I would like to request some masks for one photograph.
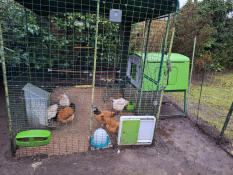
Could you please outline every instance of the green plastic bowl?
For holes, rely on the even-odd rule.
[[[129,111],[133,111],[135,109],[135,105],[133,101],[131,100],[130,99],[129,104],[130,105],[126,106],[126,110]]]

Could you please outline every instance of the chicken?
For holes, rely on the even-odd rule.
[[[99,109],[95,107],[94,114],[94,118],[102,125],[107,123],[104,122],[106,121],[101,118],[110,118],[116,115],[117,113],[116,112],[104,111],[99,111]]]
[[[120,99],[114,99],[112,100],[113,108],[114,110],[119,111],[123,111],[124,107],[128,105],[129,105],[129,101],[128,101],[123,98],[118,98]]]
[[[58,108],[58,104],[54,104],[54,105],[49,106],[47,110],[48,115],[47,113],[48,117],[48,122],[50,122],[52,118],[55,118],[57,113]]]
[[[74,119],[75,107],[75,106],[72,102],[69,107],[66,107],[62,109],[58,112],[57,119],[59,122],[63,123],[67,123],[73,120]]]
[[[119,126],[119,122],[115,120],[110,118],[106,118],[102,117],[101,120],[103,120],[105,122],[106,128],[109,132],[117,134],[118,132]]]
[[[68,96],[64,93],[60,95],[59,100],[59,104],[62,106],[66,107],[70,105],[70,101]]]
[[[109,132],[116,133],[118,132],[119,124],[119,122],[115,120],[112,119],[112,117],[114,117],[117,113],[118,112],[103,111],[99,111],[98,108],[95,108],[94,113],[94,117],[102,126],[106,126],[106,128]]]

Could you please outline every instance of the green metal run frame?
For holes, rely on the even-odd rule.
[[[183,100],[183,111],[179,113],[169,114],[164,115],[166,114],[161,115],[163,114],[160,114],[160,118],[164,118],[177,117],[185,117],[187,114],[187,91],[185,90],[176,90],[170,91],[172,90],[166,91],[166,90],[163,92],[182,92],[184,93]]]
[[[142,64],[143,66],[140,72],[142,73],[141,76],[142,79],[140,84],[141,90],[140,89],[139,103],[138,112],[140,115],[141,104],[142,96],[142,92],[143,88],[142,87],[144,75],[145,65],[147,57],[148,50],[148,46],[150,35],[151,26],[152,20],[150,20],[148,26],[147,36],[145,48],[144,53],[144,63]]]
[[[170,59],[173,43],[175,33],[175,29],[177,17],[178,15],[178,11],[176,11],[174,17],[174,22],[172,28],[172,34],[170,43],[168,53],[167,67],[166,65],[167,72],[166,70],[165,73],[167,73],[166,77],[168,77],[171,70]],[[162,117],[173,117],[177,115],[171,115],[167,116],[163,115],[160,115],[161,105],[162,107],[162,102],[165,90],[165,83],[166,81],[164,77],[163,79],[162,88],[160,97],[158,113],[157,112],[156,118],[157,122],[161,116]],[[165,39],[163,43],[162,50],[162,56],[160,65],[163,64],[164,54],[165,54],[165,50],[167,47],[167,41],[169,25],[171,23],[167,23],[167,26],[165,35]],[[186,92],[185,90],[184,97],[184,110],[186,114]],[[160,81],[162,70],[162,66],[160,66],[160,69],[158,79],[158,83],[159,85]],[[156,129],[158,126],[158,122],[156,124]],[[170,16],[169,14],[168,20],[170,20]],[[159,88],[159,86],[156,87]],[[157,91],[158,93],[158,90]]]
[[[94,56],[94,61],[93,72],[92,87],[91,105],[91,109],[90,122],[90,135],[92,132],[92,123],[93,117],[94,103],[94,99],[95,83],[96,67],[97,53],[98,45],[97,47],[98,37],[98,31],[99,17],[99,13],[100,5],[99,1],[97,1],[97,5],[96,18],[95,36],[95,41]]]
[[[161,75],[162,69],[164,58],[165,49],[167,45],[167,41],[169,28],[170,22],[170,15],[169,15],[167,23],[165,35],[162,46],[162,54],[160,63],[160,67],[158,77],[158,84],[156,92],[156,94],[155,98],[157,98],[159,94],[158,95],[160,81],[161,79]],[[163,95],[164,89],[165,78],[163,78],[162,90],[161,91],[159,104],[158,111],[156,115],[156,130],[158,126],[159,121],[158,123],[160,116],[160,112],[162,104]]]
[[[178,11],[179,5],[179,0],[146,0],[142,1],[134,0],[120,0],[120,4],[118,0],[90,0],[85,1],[77,0],[65,0],[67,1],[59,0],[45,0],[41,1],[27,0],[21,1],[23,0],[14,0],[17,2],[28,8],[33,10],[37,14],[43,16],[47,16],[51,14],[59,12],[59,13],[74,12],[80,12],[81,9],[92,12],[92,13],[96,13],[97,5],[97,1],[99,2],[100,6],[105,6],[106,8],[119,9],[125,12],[122,18],[126,21],[130,21],[133,23],[146,20],[144,19],[154,19],[161,16]],[[104,8],[100,8],[100,14],[108,15]],[[131,12],[133,8],[133,13]]]
[[[171,117],[175,117],[182,116],[182,117],[186,116],[187,112],[187,90],[165,90],[165,77],[163,80],[163,85],[161,99],[159,107],[159,111],[160,109],[162,104],[162,100],[163,98],[164,92],[182,92],[184,93],[183,100],[183,112],[175,114],[163,115],[160,114],[160,112],[158,112],[160,115],[157,119],[160,117],[163,118]],[[172,50],[173,43],[175,31],[176,22],[178,14],[178,12],[176,12],[174,17],[174,21],[172,29],[172,34],[170,43],[169,48],[168,54],[167,67],[167,75],[168,77],[171,70],[171,65],[170,58]],[[166,46],[167,44],[167,36],[165,36],[166,39],[165,39],[163,47],[161,63],[159,64],[163,64],[163,59],[165,51]],[[161,75],[161,69],[159,72],[158,80],[160,81]],[[167,29],[169,28],[169,24],[168,22],[167,26],[168,24]],[[170,20],[170,16],[169,14],[168,20]],[[156,87],[159,88],[159,87],[160,86]]]

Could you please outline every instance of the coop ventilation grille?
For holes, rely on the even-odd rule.
[[[151,144],[153,139],[154,131],[156,120],[157,119],[153,116],[122,116],[120,119],[120,123],[118,137],[118,145],[142,145]]]

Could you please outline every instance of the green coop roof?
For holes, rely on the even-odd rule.
[[[100,0],[100,14],[104,15],[108,17],[110,9],[122,9],[122,20],[127,21],[133,23],[143,21],[147,19],[151,19],[171,13],[175,12],[179,6],[179,0],[124,0],[118,1],[120,0]],[[92,13],[96,13],[97,5],[97,0],[42,0],[38,1],[32,0],[14,0],[27,8],[32,10],[37,14],[43,16],[47,16],[51,14],[58,13],[75,12]]]
[[[177,53],[171,53],[170,60],[172,62],[189,62],[189,58],[187,56]],[[161,53],[151,52],[153,53],[147,53],[147,62],[154,63],[152,62],[156,63],[161,61]],[[166,53],[164,56],[164,60],[165,62],[168,58],[168,56]],[[142,57],[144,60],[144,54],[143,52]],[[142,54],[137,54],[140,55]]]

